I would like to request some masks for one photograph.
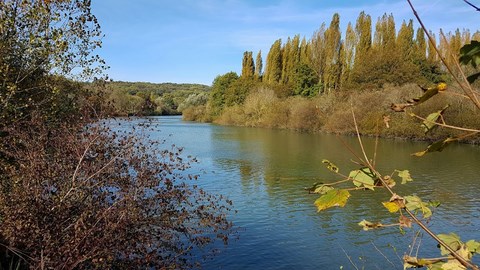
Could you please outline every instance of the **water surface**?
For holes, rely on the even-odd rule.
[[[346,207],[317,213],[313,204],[317,196],[308,194],[302,189],[318,181],[332,181],[338,179],[323,166],[321,159],[328,159],[340,167],[340,171],[346,174],[357,167],[350,160],[354,158],[341,141],[347,142],[358,152],[357,139],[350,137],[338,137],[334,135],[305,134],[289,131],[221,126],[182,121],[180,117],[152,117],[147,120],[158,124],[153,131],[148,131],[152,138],[165,140],[167,145],[174,144],[185,148],[184,153],[198,157],[199,163],[193,165],[192,171],[201,174],[198,183],[209,191],[223,194],[233,201],[237,212],[230,217],[239,228],[239,240],[234,240],[215,257],[205,263],[203,269],[342,269],[355,269],[353,265],[361,269],[403,269],[401,258],[409,249],[414,234],[411,230],[402,236],[397,227],[372,231],[364,231],[356,224],[363,219],[388,223],[397,221],[383,207],[380,202],[388,200],[390,196],[384,191],[353,193]],[[453,145],[441,153],[436,153],[420,158],[413,158],[410,154],[424,149],[427,144],[392,140],[379,140],[377,152],[377,168],[386,175],[397,169],[409,169],[414,179],[413,183],[395,187],[397,192],[404,195],[415,194],[426,200],[439,200],[442,204],[434,213],[430,226],[437,233],[457,232],[464,240],[475,238],[480,241],[480,201],[478,193],[480,186],[479,172],[480,147],[466,145]],[[432,240],[424,235],[418,256],[437,257],[441,254]],[[367,151],[373,154],[375,143],[373,139],[364,139]],[[137,119],[127,124],[136,126],[148,119]],[[478,257],[475,262],[480,263]]]

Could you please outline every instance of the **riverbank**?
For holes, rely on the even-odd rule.
[[[209,116],[209,110],[208,106],[191,107],[183,111],[183,119],[196,121],[209,122],[224,125],[286,129],[312,133],[330,133],[348,135],[356,134],[352,111],[353,111],[360,133],[366,136],[377,136],[388,138],[398,138],[410,140],[427,140],[431,141],[450,136],[458,136],[463,133],[452,129],[437,128],[425,135],[421,121],[404,112],[395,112],[390,109],[391,103],[405,103],[405,101],[422,95],[422,91],[418,85],[408,84],[400,87],[387,86],[379,90],[339,92],[321,95],[314,98],[294,97],[278,98],[273,90],[263,87],[251,92],[246,98],[243,104],[224,108],[220,115],[215,117]],[[431,100],[406,111],[424,117],[449,105],[443,116],[447,124],[466,128],[479,129],[480,111],[464,97],[457,95],[458,89],[452,88],[435,96]],[[462,142],[480,144],[480,135],[465,138]]]

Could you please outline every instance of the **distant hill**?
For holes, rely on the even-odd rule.
[[[159,96],[161,96],[166,93],[170,93],[178,91],[197,92],[206,92],[210,90],[210,86],[199,84],[179,83],[160,83],[138,82],[132,82],[117,81],[108,83],[108,88],[114,90],[122,90],[127,92],[131,95],[135,95],[139,92],[149,92]]]
[[[108,82],[106,86],[109,98],[113,105],[115,115],[169,115],[182,113],[178,109],[181,104],[188,98],[196,100],[200,97],[205,100],[210,90],[210,86],[199,84],[194,84],[160,83],[138,82],[128,82],[118,81],[116,82]]]

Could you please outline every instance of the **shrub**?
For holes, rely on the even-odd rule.
[[[223,112],[218,118],[214,120],[214,123],[222,124],[223,125],[227,125],[244,126],[246,121],[245,120],[245,115],[242,107],[238,105],[235,105],[230,107],[226,107]]]
[[[15,123],[3,131],[9,134],[1,142],[1,157],[0,164],[2,168],[0,192],[1,244],[23,255],[24,265],[31,269],[48,268],[86,269],[99,268],[131,269],[136,268],[187,268],[197,264],[196,248],[208,248],[216,239],[227,240],[231,225],[226,218],[230,203],[221,197],[208,194],[188,181],[197,177],[184,172],[190,164],[181,158],[181,149],[164,150],[158,142],[148,142],[138,134],[116,132],[108,128],[113,123],[63,123],[53,130],[45,125],[42,118],[33,116],[32,120]]]
[[[274,101],[268,109],[267,113],[263,116],[262,121],[263,126],[270,128],[288,129],[289,118],[291,113],[289,103],[287,100],[281,100],[279,99]]]
[[[246,126],[262,126],[262,122],[269,109],[274,103],[278,101],[278,99],[275,95],[274,91],[269,88],[259,88],[258,90],[249,94],[246,99],[244,105],[244,112],[246,116]]]
[[[213,120],[208,116],[210,115],[207,111],[207,107],[204,105],[199,105],[201,106],[197,106],[189,107],[183,110],[182,115],[183,120],[190,121],[210,122]]]
[[[290,115],[288,123],[289,128],[300,131],[307,131],[314,132],[319,130],[321,126],[319,114],[320,112],[313,101],[308,99],[295,97],[295,98],[290,99]]]

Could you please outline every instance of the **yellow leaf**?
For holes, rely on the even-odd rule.
[[[394,213],[400,210],[400,208],[398,204],[394,201],[395,202],[382,202],[382,203],[387,210],[391,213]]]
[[[349,190],[339,189],[332,189],[334,190],[330,190],[316,200],[314,204],[317,206],[317,211],[319,212],[326,209],[333,207],[343,207],[345,206],[347,201],[351,194],[347,191]]]

